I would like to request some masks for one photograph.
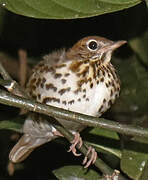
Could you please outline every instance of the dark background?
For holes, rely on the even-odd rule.
[[[65,20],[42,20],[29,18],[14,14],[7,11],[5,14],[3,22],[3,27],[0,33],[0,51],[4,52],[8,54],[13,57],[17,58],[18,49],[22,48],[28,51],[28,57],[32,57],[35,59],[47,53],[52,51],[63,47],[68,48],[72,46],[75,42],[82,38],[86,36],[93,35],[103,36],[113,40],[119,40],[123,39],[128,41],[129,39],[133,38],[138,35],[145,31],[148,26],[148,21],[143,21],[144,19],[148,19],[147,9],[144,3],[142,3],[134,7],[118,12],[85,19]],[[15,143],[10,139],[10,135],[14,132],[2,130],[0,136],[0,180],[5,180],[10,179],[14,180],[23,179],[21,180],[30,179],[37,180],[56,179],[51,172],[52,170],[64,165],[71,163],[80,165],[83,159],[74,157],[71,153],[67,153],[66,150],[68,150],[68,144],[63,146],[62,143],[58,144],[54,142],[49,143],[39,148],[32,153],[30,157],[21,164],[15,166],[16,170],[12,177],[8,175],[7,169],[8,161],[8,157],[9,151]],[[0,112],[1,116],[0,119],[3,120],[8,119],[14,117],[18,114],[19,110],[17,109],[0,105]],[[133,53],[131,49],[126,44],[126,47],[121,48],[120,53],[126,57]],[[118,55],[118,50],[115,55],[119,56]]]

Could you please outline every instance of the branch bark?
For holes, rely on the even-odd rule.
[[[98,127],[107,129],[118,132],[119,133],[127,135],[138,136],[148,138],[148,129],[140,127],[136,127],[132,125],[127,125],[116,122],[109,120],[103,119],[105,118],[99,118],[85,115],[74,112],[69,111],[59,108],[51,106],[38,103],[32,100],[31,100],[13,95],[2,90],[0,90],[0,103],[20,108],[24,108],[30,111],[32,111],[40,113],[57,118],[74,121],[86,125],[90,127]]]

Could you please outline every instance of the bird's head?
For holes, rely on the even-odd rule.
[[[90,37],[86,37],[78,41],[72,48],[68,50],[67,55],[68,59],[73,60],[88,60],[95,61],[99,59],[100,60],[104,63],[110,62],[112,53],[113,51],[122,45],[126,43],[126,41],[122,40],[121,41],[117,41],[115,42],[102,37],[96,36],[88,36]]]

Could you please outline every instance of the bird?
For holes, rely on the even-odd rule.
[[[44,56],[40,62],[33,68],[32,73],[26,86],[26,91],[30,97],[36,100],[37,102],[49,105],[90,116],[99,117],[106,111],[107,111],[119,96],[120,88],[120,80],[113,65],[111,64],[112,54],[115,50],[127,42],[123,40],[114,41],[98,36],[89,36],[83,38],[73,45],[72,48],[67,49],[61,49]],[[10,161],[15,163],[20,162],[27,158],[32,151],[39,146],[63,135],[57,131],[52,122],[42,118],[39,114],[31,113],[26,119],[23,128],[23,133],[24,133],[17,143],[10,152],[9,157]],[[79,156],[76,152],[75,146],[79,144],[80,148],[83,143],[79,133],[81,131],[87,127],[79,123],[61,119],[57,120],[67,129],[73,133],[74,139],[69,151],[72,151],[74,155]],[[87,167],[95,162],[97,154],[92,147],[89,147],[88,153],[92,152],[92,157],[90,161],[86,162],[86,157],[83,163]]]

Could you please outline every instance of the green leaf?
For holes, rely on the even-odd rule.
[[[3,6],[4,7],[13,12],[17,14],[18,14],[35,18],[54,19],[71,19],[88,17],[95,16],[111,12],[119,11],[120,10],[134,6],[141,2],[141,0],[90,0],[61,0],[12,0],[0,0],[0,2]]]
[[[62,166],[64,167],[54,170],[53,172],[56,177],[61,180],[75,180],[73,179],[82,180],[91,180],[89,179],[94,180],[98,179],[101,177],[98,174],[98,173],[91,169],[89,171],[86,169],[85,169],[81,166]]]
[[[18,132],[22,132],[22,127],[24,123],[25,119],[23,116],[19,116],[18,118],[7,120],[0,121],[0,129],[4,129],[11,130]]]
[[[116,113],[116,117],[115,117],[117,120],[120,119],[125,121],[125,119],[127,123],[131,123],[131,120],[147,114],[148,95],[147,91],[148,87],[148,83],[147,78],[148,80],[148,74],[146,69],[139,61],[137,57],[138,56],[133,55],[128,58],[124,59],[126,60],[121,61],[121,59],[113,59],[115,60],[113,64],[115,64],[117,70],[121,81],[121,93],[119,98],[116,102],[115,105],[112,106],[111,110],[115,112]]]
[[[136,37],[130,40],[129,43],[131,47],[138,55],[144,63],[148,66],[148,53],[147,49],[148,43],[148,31],[145,32],[139,36]]]
[[[89,132],[90,133],[86,135],[86,139],[88,144],[94,146],[97,151],[100,152],[104,153],[109,154],[115,155],[116,157],[121,158],[120,143],[119,138],[117,133],[115,132],[100,128],[94,128]]]
[[[125,144],[125,148],[122,153],[121,166],[122,171],[127,174],[127,175],[135,180],[139,180],[140,176],[144,176],[143,173],[147,173],[145,171],[145,167],[147,163],[148,159],[148,143],[141,142],[138,140],[139,141],[135,141],[136,139],[134,141],[126,142]]]
[[[147,6],[148,8],[148,0],[145,0]]]
[[[147,180],[148,174],[148,161],[147,161],[143,170],[143,172],[140,178],[138,179],[141,180]]]

